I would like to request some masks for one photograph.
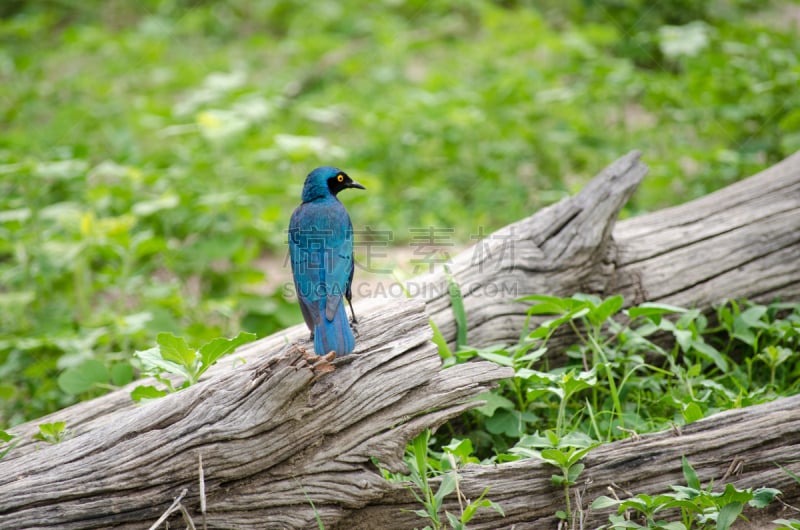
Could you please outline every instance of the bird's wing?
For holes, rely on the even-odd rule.
[[[313,267],[308,267],[311,260],[309,249],[309,231],[302,227],[306,222],[305,218],[304,205],[300,205],[293,213],[290,220],[288,239],[290,258],[295,288],[304,320],[309,328],[313,330],[315,325],[319,324],[319,311],[315,311],[313,307],[319,282],[319,276]]]
[[[352,299],[352,283],[354,275],[354,259],[351,245],[351,254],[349,276],[347,282],[346,290],[345,295],[348,301]],[[348,215],[349,228],[351,235],[351,243],[352,241],[352,225]],[[352,304],[351,307],[352,310]]]
[[[316,302],[325,297],[325,315],[328,320],[333,320],[342,298],[348,291],[352,276],[353,262],[353,234],[351,221],[344,207],[337,200],[336,203],[304,204],[296,209],[290,221],[289,236],[290,255],[295,285],[302,310],[316,316],[317,312],[312,310]]]
[[[349,293],[353,267],[353,235],[352,224],[346,211],[342,207],[336,223],[337,228],[333,230],[334,234],[330,241],[330,248],[327,255],[329,259],[326,263],[326,282],[328,290],[328,296],[326,302],[326,319],[332,320],[342,301],[342,297]]]

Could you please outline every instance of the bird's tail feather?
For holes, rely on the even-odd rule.
[[[325,313],[325,305],[322,301],[319,307],[320,315],[319,324],[315,326],[314,333],[314,347],[316,355],[324,355],[332,351],[336,352],[337,357],[351,353],[355,347],[355,339],[346,315],[345,306],[342,300],[334,316],[333,320],[327,320]]]

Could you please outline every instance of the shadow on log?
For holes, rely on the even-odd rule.
[[[404,447],[414,435],[478,404],[472,398],[512,373],[491,363],[474,362],[442,371],[427,319],[431,315],[449,341],[454,339],[456,329],[446,288],[416,300],[371,301],[356,306],[361,319],[357,352],[330,367],[305,354],[307,332],[301,325],[243,347],[210,369],[199,385],[139,407],[130,401],[129,387],[10,430],[23,441],[0,462],[0,528],[143,528],[153,523],[185,488],[183,503],[195,518],[199,512],[198,457],[202,455],[210,528],[303,528],[316,526],[313,504],[327,527],[400,528],[420,526],[421,520],[399,508],[415,509],[408,490],[384,481],[372,463],[373,456],[391,469],[401,470]],[[692,203],[616,223],[617,215],[647,171],[634,151],[611,165],[577,194],[497,232],[454,259],[451,268],[464,293],[470,344],[515,343],[523,326],[526,307],[512,300],[525,294],[622,293],[629,304],[650,301],[705,307],[729,297],[798,299],[800,287],[800,153],[755,176]],[[586,458],[587,500],[604,493],[608,483],[652,494],[680,481],[680,454],[686,454],[703,479],[720,478],[738,456],[744,463],[736,482],[744,486],[785,486],[789,503],[800,499],[800,494],[772,463],[798,454],[800,439],[799,398],[786,398],[766,405],[724,413],[685,427],[682,434],[663,433],[599,447]],[[554,526],[552,514],[561,507],[560,491],[550,485],[551,470],[536,460],[465,469],[462,487],[471,499],[491,485],[491,498],[503,505],[509,517],[501,519],[483,511],[470,528],[538,528]],[[66,421],[72,437],[56,446],[30,440],[38,424],[50,421]],[[414,278],[420,285],[446,282],[441,274]]]

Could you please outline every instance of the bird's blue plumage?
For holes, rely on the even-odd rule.
[[[349,215],[335,194],[346,188],[364,188],[339,169],[325,166],[314,170],[306,178],[302,194],[302,204],[296,208],[291,217],[289,228],[289,248],[294,281],[303,317],[313,336],[315,353],[322,356],[333,350],[338,356],[352,352],[355,347],[355,338],[346,314],[344,300],[350,302],[352,281],[354,269],[353,254],[353,229]]]

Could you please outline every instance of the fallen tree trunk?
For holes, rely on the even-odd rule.
[[[783,490],[783,500],[796,505],[800,497],[800,485],[776,465],[784,465],[798,473],[797,457],[800,453],[800,395],[766,404],[724,412],[688,425],[679,430],[643,436],[637,440],[632,438],[598,447],[584,459],[585,467],[576,489],[583,492],[583,504],[574,508],[583,511],[585,528],[594,528],[608,520],[609,510],[595,512],[587,510],[593,499],[603,495],[617,495],[621,500],[640,493],[654,494],[671,492],[669,485],[687,485],[683,476],[681,457],[685,456],[697,472],[703,485],[732,483],[741,488],[773,487]],[[494,466],[468,465],[461,473],[460,487],[466,498],[477,499],[489,486],[489,498],[503,506],[505,517],[491,510],[482,510],[469,527],[475,529],[513,528],[517,530],[557,528],[556,510],[565,510],[564,492],[550,483],[550,476],[559,473],[557,469],[535,458]],[[408,490],[396,485],[380,502],[357,511],[336,528],[372,529],[377,528],[413,528],[420,525],[421,519],[409,510],[417,509],[418,505]],[[458,502],[451,499],[443,509],[460,514]],[[776,518],[775,510],[781,506],[777,502],[767,519]],[[767,528],[767,524],[761,523],[756,528]],[[798,514],[789,513],[788,517],[798,518]]]
[[[356,354],[336,362],[333,372],[291,345],[306,345],[307,330],[298,326],[246,346],[210,369],[199,385],[141,407],[131,403],[127,388],[12,429],[23,441],[0,462],[0,528],[140,528],[156,520],[183,488],[188,491],[182,502],[195,517],[199,513],[198,460],[202,454],[208,510],[206,521],[211,528],[288,528],[314,526],[315,509],[327,527],[357,522],[362,528],[391,517],[390,529],[421,523],[391,510],[409,502],[405,490],[382,480],[372,464],[371,456],[398,471],[406,442],[417,433],[477,404],[468,400],[511,372],[488,363],[467,363],[442,372],[426,319],[432,315],[448,339],[454,339],[456,329],[446,288],[430,288],[420,301],[393,300],[356,305],[361,321]],[[512,300],[534,292],[568,296],[578,291],[602,294],[622,292],[629,303],[656,301],[704,307],[723,298],[746,296],[760,301],[778,295],[791,300],[800,294],[800,154],[754,177],[687,205],[615,224],[616,217],[647,170],[634,152],[614,163],[578,194],[501,230],[454,259],[450,269],[463,290],[471,345],[517,341],[525,316],[525,306]],[[560,508],[559,493],[548,484],[552,471],[534,461],[464,471],[464,489],[472,496],[481,483],[493,485],[492,498],[504,505],[518,528]],[[30,440],[38,424],[49,421],[66,421],[72,438],[54,446]],[[794,448],[797,423],[780,424],[775,438]],[[651,472],[652,464],[642,457],[630,459],[631,473]],[[443,275],[432,275],[412,280],[422,285],[447,285]],[[476,523],[486,528],[512,526],[486,515]],[[512,499],[515,486],[519,493],[542,492],[520,504]],[[602,455],[627,442],[594,450],[588,461]],[[675,479],[669,472],[646,488],[662,486]],[[638,456],[651,446],[629,445]],[[760,451],[755,442],[741,451]],[[776,478],[763,469],[756,477]],[[719,454],[711,468],[730,455]],[[763,407],[783,410],[780,402]],[[713,275],[722,270],[723,281]]]
[[[141,406],[129,406],[79,425],[71,421],[68,409],[60,414],[74,430],[72,438],[54,445],[38,443],[33,451],[21,451],[0,461],[0,529],[44,528],[75,529],[104,528],[143,528],[156,520],[183,488],[189,492],[182,502],[196,516],[199,511],[199,460],[202,456],[207,523],[210,528],[302,528],[314,525],[316,512],[327,522],[336,521],[380,496],[390,486],[371,463],[373,457],[396,470],[404,469],[401,459],[406,442],[424,428],[438,424],[472,406],[471,397],[487,389],[492,382],[511,375],[509,370],[490,363],[469,363],[443,372],[422,303],[407,300],[394,305],[393,310],[364,313],[361,348],[370,354],[349,356],[333,365],[292,345],[254,351],[248,362],[180,392]]]

